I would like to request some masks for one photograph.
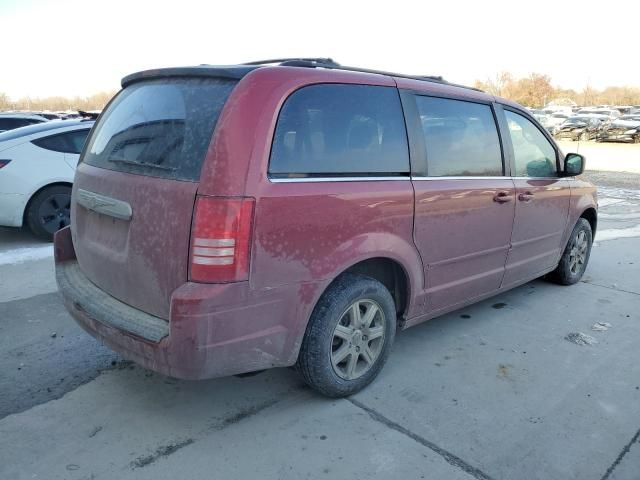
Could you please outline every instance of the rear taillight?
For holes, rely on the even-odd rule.
[[[0,159],[0,169],[6,166],[12,160],[4,159]]]
[[[190,266],[190,280],[196,282],[216,283],[221,282],[231,282],[247,280],[249,271],[250,244],[255,200],[251,198],[229,198],[197,196],[191,235]]]

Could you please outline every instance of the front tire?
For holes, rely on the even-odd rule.
[[[54,185],[56,186],[47,187],[36,194],[31,200],[27,208],[26,217],[26,223],[33,234],[42,239],[49,241],[53,241],[53,236],[56,231],[69,225],[70,219],[71,187],[61,185]]]
[[[577,283],[582,277],[587,266],[592,245],[592,231],[590,223],[585,218],[580,218],[574,228],[558,265],[554,271],[549,274],[549,279],[561,285],[571,285]]]
[[[325,396],[336,398],[351,395],[366,387],[378,374],[387,360],[394,340],[396,327],[396,312],[393,298],[384,285],[375,279],[361,275],[348,273],[340,276],[321,297],[313,312],[302,344],[297,363],[297,368],[308,385]]]

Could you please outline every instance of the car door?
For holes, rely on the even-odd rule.
[[[522,113],[504,107],[504,137],[510,153],[512,177],[516,188],[515,216],[503,287],[507,288],[540,276],[556,266],[564,247],[562,240],[568,218],[570,199],[570,188],[568,180],[560,177],[559,154],[556,147],[537,125]]]
[[[471,101],[414,94],[410,97],[405,91],[403,96],[408,122],[414,121],[418,124],[409,128],[412,139],[412,180],[415,192],[415,213],[414,240],[422,259],[427,288],[425,312],[431,314],[446,310],[497,290],[502,282],[514,217],[515,191],[511,178],[506,176],[500,139],[491,102]]]

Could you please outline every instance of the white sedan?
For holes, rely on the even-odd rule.
[[[71,188],[80,153],[94,121],[90,120],[70,120],[54,121],[23,127],[0,134],[0,225],[12,227],[28,226],[35,235],[45,239],[51,240],[55,231],[69,224]]]

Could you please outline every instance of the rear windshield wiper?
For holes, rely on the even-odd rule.
[[[121,159],[115,158],[111,158],[107,161],[115,163],[120,163],[142,167],[152,168],[167,171],[174,171],[178,169],[176,168],[157,164],[141,162],[137,162],[132,160]]]

